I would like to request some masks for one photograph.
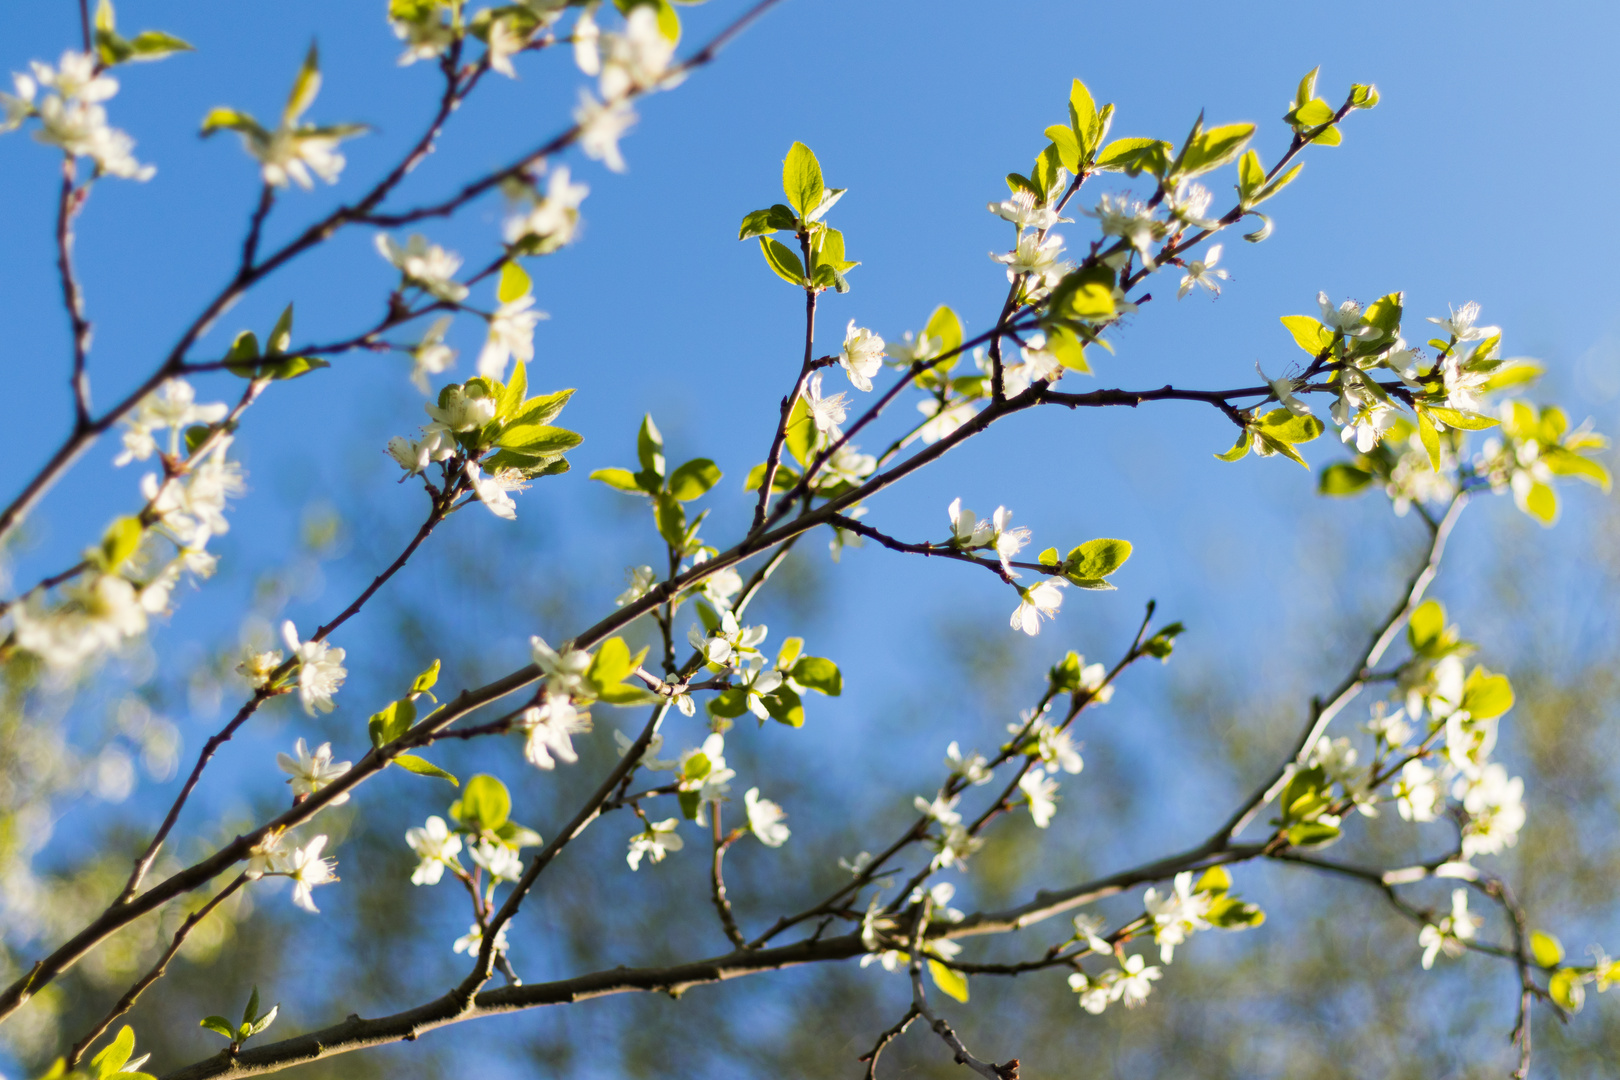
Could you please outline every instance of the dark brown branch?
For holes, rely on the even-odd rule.
[[[864,1080],[876,1080],[876,1073],[879,1057],[889,1044],[905,1032],[912,1022],[921,1015],[913,1003],[899,1022],[882,1033],[872,1049],[856,1060],[867,1064]]]

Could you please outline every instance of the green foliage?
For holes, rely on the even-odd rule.
[[[507,823],[511,807],[510,795],[505,785],[498,779],[487,774],[476,774],[467,781],[460,799],[451,804],[449,811],[451,817],[474,831],[496,831]]]
[[[1113,539],[1093,539],[1072,549],[1063,563],[1063,576],[1077,587],[1092,590],[1112,590],[1116,587],[1104,580],[1115,572],[1131,557],[1132,546],[1128,541]]]
[[[111,0],[99,0],[94,19],[94,42],[100,63],[109,68],[121,63],[160,60],[176,52],[194,50],[192,46],[176,36],[160,31],[143,31],[130,40],[117,33],[115,12]]]

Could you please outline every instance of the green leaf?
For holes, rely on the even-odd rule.
[[[298,356],[260,365],[260,376],[276,380],[285,380],[295,378],[311,371],[331,367],[330,362],[319,358]]]
[[[315,100],[321,85],[318,51],[316,45],[312,42],[289,97],[283,116],[283,127],[292,127]]]
[[[1298,416],[1286,408],[1280,407],[1269,411],[1259,418],[1256,428],[1257,434],[1270,440],[1290,445],[1310,442],[1321,435],[1324,427],[1321,421],[1313,415]]]
[[[1253,440],[1253,433],[1246,427],[1239,436],[1231,449],[1223,453],[1212,455],[1219,460],[1226,462],[1235,462],[1243,458],[1249,453]]]
[[[828,696],[840,696],[842,688],[841,672],[835,663],[829,659],[811,656],[803,656],[791,665],[790,676],[800,684]]]
[[[144,528],[138,516],[123,516],[115,519],[108,527],[95,554],[100,569],[109,572],[117,571],[137,550],[144,534]]]
[[[953,309],[946,305],[941,305],[933,311],[922,333],[937,343],[934,356],[952,352],[961,348],[963,337],[962,324]],[[953,365],[941,365],[945,370]]]
[[[1075,583],[1088,588],[1099,588],[1082,582],[1100,581],[1117,571],[1131,557],[1132,547],[1131,542],[1115,539],[1099,538],[1085,542],[1070,551],[1064,563],[1065,574]]]
[[[1061,163],[1058,146],[1050,142],[1038,156],[1030,175],[1032,181],[1038,190],[1039,197],[1044,199],[1054,185]]]
[[[605,687],[597,695],[601,702],[621,707],[628,707],[657,704],[666,699],[644,687],[626,683],[621,683],[616,685]]]
[[[784,640],[778,654],[776,666],[779,670],[789,671],[802,652],[804,642],[802,637],[793,636]]]
[[[790,283],[802,287],[809,284],[803,265],[798,255],[778,241],[763,236],[760,240],[762,253],[769,266],[779,276]]]
[[[1329,146],[1341,145],[1343,135],[1335,125],[1324,129],[1309,140],[1314,144]]]
[[[800,479],[799,474],[786,465],[779,465],[773,481],[773,489],[778,492],[790,490]],[[744,491],[757,491],[763,483],[766,470],[766,463],[760,463],[751,468],[745,481]]]
[[[1051,125],[1046,128],[1044,133],[1056,148],[1059,160],[1063,166],[1071,172],[1079,172],[1083,159],[1083,155],[1081,145],[1072,127],[1063,125]]]
[[[966,976],[947,967],[938,961],[931,958],[928,961],[928,969],[935,985],[943,993],[959,1002],[966,1003],[969,999],[969,990]]]
[[[710,714],[723,719],[735,719],[747,712],[747,693],[744,688],[736,687],[721,692],[709,700],[707,707]]]
[[[503,429],[496,440],[496,446],[530,457],[556,457],[582,444],[583,438],[577,433],[563,428],[547,425],[513,424]]]
[[[1401,292],[1394,292],[1378,299],[1368,306],[1365,312],[1364,321],[1369,325],[1376,327],[1387,335],[1393,336],[1399,331],[1402,319],[1405,295]]]
[[[1224,893],[1231,889],[1232,883],[1230,872],[1223,866],[1212,866],[1201,875],[1195,884],[1193,889],[1194,893],[1205,892]]]
[[[1315,98],[1295,108],[1292,114],[1292,122],[1299,128],[1314,128],[1331,122],[1335,112],[1323,99]]]
[[[526,364],[520,360],[516,363],[511,377],[498,395],[497,402],[496,419],[502,421],[512,421],[518,412],[522,410],[527,388]]]
[[[511,424],[543,425],[549,423],[557,417],[567,404],[575,390],[571,388],[527,399],[511,418]]]
[[[1114,293],[1116,279],[1114,272],[1105,266],[1097,265],[1078,270],[1065,276],[1054,289],[1050,302],[1050,309],[1054,315],[1090,321],[1103,321],[1116,316],[1117,308]]]
[[[1538,930],[1532,932],[1530,942],[1532,955],[1537,963],[1545,968],[1552,968],[1561,962],[1565,955],[1565,950],[1557,938],[1549,933]]]
[[[781,723],[794,728],[802,727],[804,720],[802,701],[797,693],[788,686],[784,685],[761,699],[771,717]]]
[[[644,647],[639,653],[632,655],[626,642],[620,637],[612,637],[602,644],[597,651],[586,674],[586,678],[598,689],[622,683],[640,665],[648,650]]]
[[[252,1023],[245,1037],[261,1033],[273,1024],[279,1012],[279,1003]]]
[[[137,35],[129,44],[132,51],[128,58],[132,61],[153,61],[161,59],[173,53],[183,51],[196,51],[189,43],[173,35],[158,31],[144,31]]]
[[[721,471],[711,459],[699,458],[686,462],[672,473],[669,480],[670,493],[679,501],[692,501],[707,493],[722,477]]]
[[[125,1025],[120,1030],[115,1039],[92,1058],[91,1065],[100,1080],[119,1072],[128,1061],[133,1052],[135,1044],[135,1035],[131,1026]]]
[[[663,454],[663,437],[649,413],[644,415],[644,420],[638,432],[637,443],[638,460],[644,470],[654,473],[661,479],[665,471],[665,460]]]
[[[1226,930],[1238,930],[1256,927],[1264,923],[1266,917],[1264,912],[1256,905],[1238,900],[1229,896],[1223,896],[1212,904],[1206,917],[1211,924],[1218,928]]]
[[[1258,204],[1267,200],[1278,193],[1295,179],[1303,168],[1305,163],[1298,162],[1266,186],[1252,201],[1251,205]]]
[[[258,988],[254,985],[251,991],[249,1000],[245,1008],[240,1022],[245,1025],[250,1024],[256,1017],[259,1006],[260,998]]]
[[[410,693],[413,697],[419,694],[426,694],[432,699],[431,689],[436,685],[441,669],[441,661],[436,658],[429,667],[417,675],[413,682]]]
[[[654,509],[657,528],[660,534],[669,545],[679,550],[684,548],[686,524],[685,512],[681,503],[668,493],[660,493],[654,497]]]
[[[1281,316],[1280,320],[1301,349],[1314,356],[1320,356],[1329,349],[1334,335],[1318,320],[1306,315]]]
[[[1352,84],[1350,98],[1353,107],[1359,109],[1373,109],[1379,102],[1380,98],[1376,86],[1369,84]]]
[[[1427,600],[1411,614],[1407,631],[1409,643],[1415,651],[1420,652],[1441,641],[1445,626],[1445,610],[1442,604],[1435,600]]]
[[[589,479],[602,482],[615,489],[632,494],[644,494],[637,482],[635,476],[626,469],[618,468],[597,469],[589,474]]]
[[[1143,644],[1143,652],[1166,663],[1173,651],[1175,639],[1186,630],[1181,622],[1174,622],[1165,627]]]
[[[1341,834],[1339,827],[1321,822],[1301,822],[1290,827],[1287,832],[1288,840],[1291,845],[1298,847],[1320,847],[1330,844],[1339,838]]]
[[[1073,79],[1069,100],[1071,124],[1080,147],[1082,158],[1089,158],[1095,153],[1102,135],[1103,126],[1093,98],[1085,84],[1080,79]]]
[[[509,820],[494,830],[496,836],[508,847],[515,849],[532,846],[539,846],[543,842],[540,834],[515,822]]]
[[[238,1031],[224,1018],[216,1015],[212,1015],[202,1019],[199,1025],[221,1035],[232,1042],[237,1041]]]
[[[270,135],[251,115],[226,107],[216,107],[206,114],[201,126],[201,134],[206,137],[220,130],[231,130],[254,135],[267,141]]]
[[[1295,102],[1296,108],[1304,105],[1314,98],[1319,70],[1319,66],[1314,68],[1303,77],[1297,87]]]
[[[502,267],[497,288],[497,300],[502,304],[510,303],[529,294],[532,290],[532,282],[528,274],[514,259],[508,262]]]
[[[1549,527],[1555,523],[1558,513],[1558,502],[1556,494],[1551,487],[1543,483],[1535,482],[1522,500],[1522,509],[1530,516],[1544,526]]]
[[[817,435],[817,431],[811,418],[806,401],[802,395],[795,402],[790,412],[785,433],[785,445],[794,458],[802,465],[808,465],[812,457]]]
[[[1610,490],[1611,480],[1608,469],[1598,461],[1553,444],[1542,449],[1539,460],[1547,465],[1548,469],[1556,475],[1571,476],[1596,485],[1606,492]]]
[[[1345,462],[1337,462],[1326,467],[1319,478],[1318,489],[1320,494],[1337,497],[1346,497],[1358,494],[1367,488],[1372,482],[1373,478],[1371,474]]]
[[[393,702],[382,710],[372,715],[368,721],[368,730],[374,747],[381,747],[397,739],[407,732],[416,720],[417,712],[414,702],[408,697]]]
[[[392,759],[394,763],[399,765],[414,774],[443,779],[449,782],[454,786],[459,786],[459,781],[455,776],[420,757],[408,754],[400,754]]]
[[[504,784],[495,777],[485,774],[477,774],[469,779],[463,791],[462,798],[451,805],[450,812],[453,818],[471,827],[492,830],[497,829],[508,819],[511,804],[510,795]]]
[[[1438,431],[1423,408],[1416,409],[1420,440],[1428,454],[1432,469],[1438,471],[1441,464],[1441,460]]]
[[[1239,123],[1216,127],[1200,133],[1188,144],[1182,158],[1177,175],[1194,176],[1211,171],[1236,159],[1254,134],[1255,125],[1251,123]]]
[[[1554,972],[1549,980],[1548,990],[1550,995],[1559,1006],[1572,1013],[1579,1012],[1584,1002],[1585,991],[1580,981],[1580,973],[1570,967]]]
[[[764,210],[754,211],[745,216],[739,229],[739,240],[765,235],[778,231],[796,232],[799,226],[799,221],[790,207],[781,204],[776,204]]]
[[[1260,191],[1265,179],[1265,171],[1260,161],[1257,151],[1249,149],[1239,159],[1239,188],[1240,200],[1245,206],[1250,205],[1256,194]]]
[[[1505,675],[1488,673],[1483,667],[1475,667],[1465,682],[1461,708],[1468,711],[1475,720],[1489,720],[1500,716],[1511,708],[1515,699],[1510,680]]]
[[[293,304],[289,303],[278,318],[265,342],[265,355],[269,357],[287,354],[290,347],[290,341],[293,322]]]
[[[783,187],[789,203],[803,218],[818,208],[822,200],[824,185],[821,169],[814,153],[805,145],[796,141],[792,145],[784,161],[783,172]]]
[[[250,331],[242,331],[236,337],[225,359],[226,366],[233,373],[245,378],[255,378],[257,371],[257,361],[260,355],[258,342],[255,334]]]
[[[1440,421],[1450,428],[1465,430],[1483,430],[1500,425],[1499,419],[1467,411],[1443,407],[1430,407],[1425,411],[1432,419]]]
[[[1096,156],[1095,165],[1096,171],[1122,171],[1133,177],[1145,171],[1160,177],[1168,167],[1170,144],[1159,140],[1133,137],[1117,139],[1111,142]]]

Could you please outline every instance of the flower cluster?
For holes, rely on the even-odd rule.
[[[117,94],[119,82],[105,71],[92,54],[66,50],[55,68],[39,61],[30,62],[31,74],[13,73],[14,94],[0,93],[0,133],[15,129],[32,117],[40,120],[36,138],[43,143],[56,146],[72,157],[88,157],[94,162],[97,173],[144,181],[155,175],[155,166],[140,164],[133,156],[134,141],[126,132],[110,126],[102,103]]]

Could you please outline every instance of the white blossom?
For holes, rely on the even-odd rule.
[[[634,92],[675,85],[678,78],[668,78],[667,74],[676,43],[665,36],[658,24],[657,9],[649,5],[639,5],[628,12],[624,34],[601,34],[597,43],[601,56],[600,93],[609,102],[617,101]]]
[[[1117,998],[1114,989],[1121,973],[1116,969],[1111,969],[1094,979],[1081,972],[1075,972],[1068,977],[1068,984],[1078,995],[1079,1004],[1089,1013],[1096,1015],[1103,1013],[1109,1004]]]
[[[1006,200],[988,203],[987,208],[990,212],[1016,226],[1021,233],[1024,229],[1046,230],[1058,223],[1072,220],[1059,217],[1055,210],[1037,202],[1035,194],[1027,189],[1020,188]]]
[[[1500,333],[1500,328],[1495,326],[1480,327],[1475,325],[1480,312],[1480,305],[1476,302],[1467,302],[1459,309],[1448,306],[1449,315],[1445,318],[1428,317],[1427,321],[1436,324],[1460,342],[1479,340]]]
[[[248,880],[257,880],[268,874],[277,874],[285,872],[288,853],[285,847],[286,833],[279,829],[273,829],[264,835],[262,839],[250,849],[250,855],[244,875]]]
[[[1017,587],[1021,598],[1010,620],[1011,627],[1016,630],[1022,630],[1026,635],[1035,636],[1039,633],[1041,618],[1055,618],[1061,606],[1066,581],[1046,579],[1028,588]]]
[[[1064,267],[1060,261],[1064,246],[1062,237],[1057,234],[1048,234],[1043,237],[1035,233],[1025,233],[1019,237],[1014,250],[1004,254],[989,253],[992,260],[1007,266],[1008,282],[1015,282],[1021,277],[1028,275],[1034,285],[1051,284],[1062,275]]]
[[[312,899],[312,888],[335,881],[335,860],[321,858],[321,853],[328,839],[326,835],[318,835],[302,848],[294,850],[290,855],[286,873],[294,882],[292,900],[296,905],[311,913],[319,913]]]
[[[295,625],[289,620],[283,623],[282,633],[290,655],[299,662],[298,677],[300,699],[307,714],[313,716],[317,711],[330,712],[334,710],[333,696],[343,683],[347,673],[342,664],[346,654],[344,649],[330,646],[324,641],[299,642]]]
[[[443,818],[435,815],[427,817],[424,827],[414,827],[406,830],[406,843],[419,856],[420,862],[412,871],[411,880],[414,885],[437,884],[441,879],[446,865],[453,864],[458,866],[457,857],[462,848],[462,839],[449,830]]]
[[[1155,941],[1160,945],[1161,961],[1166,964],[1171,962],[1175,946],[1184,942],[1191,933],[1209,928],[1208,915],[1212,901],[1208,892],[1193,892],[1192,872],[1185,871],[1175,876],[1172,892],[1161,894],[1154,888],[1147,889],[1144,895],[1144,906],[1153,920]]]
[[[228,406],[222,403],[200,405],[195,402],[195,389],[183,379],[164,380],[158,389],[146,395],[124,419],[123,450],[114,460],[114,466],[122,466],[133,460],[146,460],[157,449],[153,432],[169,428],[168,453],[171,457],[179,456],[181,439],[186,428],[193,425],[212,425],[223,419],[229,412]]]
[[[489,874],[492,884],[499,881],[516,881],[522,877],[523,869],[519,853],[513,848],[499,842],[493,842],[487,839],[480,841],[477,846],[470,849],[469,855],[473,862]]]
[[[1442,951],[1449,957],[1459,957],[1467,951],[1464,942],[1472,939],[1478,926],[1484,921],[1468,912],[1467,889],[1459,888],[1452,891],[1452,912],[1437,923],[1426,924],[1420,932],[1419,943],[1423,950],[1422,965],[1425,970],[1430,969],[1437,955]]]
[[[613,172],[625,172],[626,166],[618,145],[619,138],[637,121],[637,114],[623,101],[606,104],[599,102],[585,89],[580,91],[580,103],[573,116],[580,129],[579,144],[588,157],[601,161]]]
[[[567,695],[554,696],[548,693],[541,705],[527,708],[520,718],[519,727],[526,732],[525,756],[530,763],[543,770],[552,770],[558,760],[571,765],[579,760],[572,746],[571,735],[592,731],[592,718],[588,712],[577,710]]]
[[[431,324],[416,347],[412,350],[413,364],[411,381],[422,394],[430,393],[429,376],[441,374],[453,366],[457,355],[456,351],[445,343],[445,336],[454,316],[444,315]],[[402,467],[409,467],[401,460]]]
[[[807,380],[803,399],[812,422],[818,431],[831,434],[833,438],[837,437],[839,425],[845,421],[847,414],[847,397],[843,392],[823,397],[821,390],[823,373],[818,371]]]
[[[616,606],[621,607],[634,602],[644,597],[656,580],[656,575],[651,565],[642,565],[626,569],[628,588],[615,599]]]
[[[279,752],[277,758],[278,767],[290,775],[287,783],[291,785],[296,800],[301,800],[319,791],[350,771],[352,763],[347,761],[333,762],[331,743],[322,743],[312,754],[301,736],[294,745],[295,757]],[[343,792],[332,798],[327,805],[336,806],[348,801],[349,793]]]
[[[1505,847],[1514,846],[1526,818],[1522,804],[1523,780],[1518,777],[1510,778],[1502,765],[1493,763],[1484,767],[1473,780],[1467,782],[1460,799],[1470,819],[1463,828],[1461,841],[1462,857],[1466,860],[1482,854],[1497,854]]]
[[[452,951],[458,954],[465,953],[469,956],[477,956],[482,948],[483,932],[477,924],[472,924],[467,934],[455,940]],[[505,927],[503,925],[494,938],[494,952],[498,954],[504,953],[509,949]]]
[[[452,385],[443,389],[437,401],[427,403],[423,406],[432,420],[450,432],[466,432],[478,430],[494,419],[497,406],[497,400],[483,391],[482,384],[475,383],[470,387]]]
[[[489,332],[478,361],[478,373],[487,378],[503,380],[509,358],[515,357],[518,361],[526,363],[534,359],[533,332],[538,322],[549,317],[547,313],[532,309],[535,300],[532,295],[523,295],[500,305],[489,319]]]
[[[755,787],[745,792],[745,805],[749,829],[765,845],[773,848],[781,846],[790,836],[790,829],[782,822],[786,815],[779,804],[759,797],[759,789]]]
[[[1072,921],[1077,939],[1086,942],[1088,948],[1094,952],[1105,955],[1112,954],[1113,946],[1101,935],[1107,924],[1102,917],[1083,913],[1073,917]]]
[[[573,183],[568,166],[558,166],[550,172],[545,196],[533,202],[527,211],[508,218],[504,226],[504,236],[508,244],[515,244],[530,236],[542,240],[541,251],[554,251],[573,240],[580,219],[579,208],[590,189],[587,185]]]
[[[661,862],[668,853],[681,850],[684,846],[684,841],[676,831],[678,819],[672,817],[659,822],[649,822],[644,830],[630,838],[627,863],[633,871],[637,870],[644,855],[654,864]]]
[[[987,759],[976,751],[966,755],[962,754],[956,741],[952,741],[947,748],[945,763],[952,775],[959,776],[969,783],[976,786],[988,783],[993,777],[993,773],[987,766]]]
[[[1135,1008],[1144,1004],[1152,989],[1152,982],[1160,978],[1163,972],[1156,966],[1146,966],[1142,955],[1134,955],[1127,958],[1112,985],[1110,995],[1112,1000],[1122,1002],[1126,1008]]]
[[[284,655],[280,650],[269,650],[249,654],[236,667],[236,671],[244,677],[250,687],[257,689],[267,685],[272,674],[283,663]]]
[[[1377,328],[1365,323],[1365,317],[1361,304],[1353,299],[1347,299],[1335,308],[1325,292],[1319,292],[1318,301],[1322,316],[1322,323],[1331,331],[1339,331],[1349,338],[1361,338],[1370,337],[1380,332]]]
[[[857,328],[855,320],[850,319],[838,361],[844,369],[851,383],[860,391],[869,392],[872,388],[871,378],[881,369],[885,348],[885,340],[867,328]]]
[[[1222,290],[1218,282],[1227,280],[1229,276],[1228,271],[1215,267],[1222,252],[1222,244],[1211,245],[1201,260],[1189,261],[1186,265],[1186,274],[1182,277],[1178,290],[1178,299],[1183,298],[1197,286],[1202,286],[1218,296]]]
[[[1155,218],[1153,208],[1126,194],[1116,196],[1103,194],[1095,210],[1082,212],[1098,219],[1101,235],[1119,237],[1138,252],[1145,268],[1152,269],[1155,265],[1152,249],[1153,242],[1168,233],[1168,224]]]
[[[479,501],[496,516],[505,520],[516,520],[516,505],[509,492],[525,490],[528,485],[520,471],[514,468],[503,469],[487,476],[476,462],[468,461],[465,466],[465,473]]]
[[[1019,778],[1018,787],[1024,794],[1027,800],[1031,817],[1037,827],[1043,829],[1048,826],[1056,808],[1056,792],[1059,785],[1056,779],[1047,777],[1044,769],[1037,767],[1027,771]]]
[[[561,650],[552,649],[543,638],[536,635],[530,638],[532,658],[546,681],[546,693],[553,696],[573,696],[581,693],[586,687],[584,677],[591,664],[591,657],[588,652],[573,648],[571,642],[565,643]]]
[[[462,259],[457,255],[436,244],[431,244],[420,234],[412,234],[403,248],[387,233],[378,233],[375,242],[379,254],[402,272],[404,279],[409,283],[420,287],[431,296],[444,301],[459,302],[467,296],[468,290],[466,286],[455,281],[454,277],[462,264]]]
[[[1420,759],[1414,759],[1405,763],[1393,787],[1399,814],[1406,821],[1425,822],[1435,820],[1438,810],[1443,803],[1443,796],[1437,774]]]

